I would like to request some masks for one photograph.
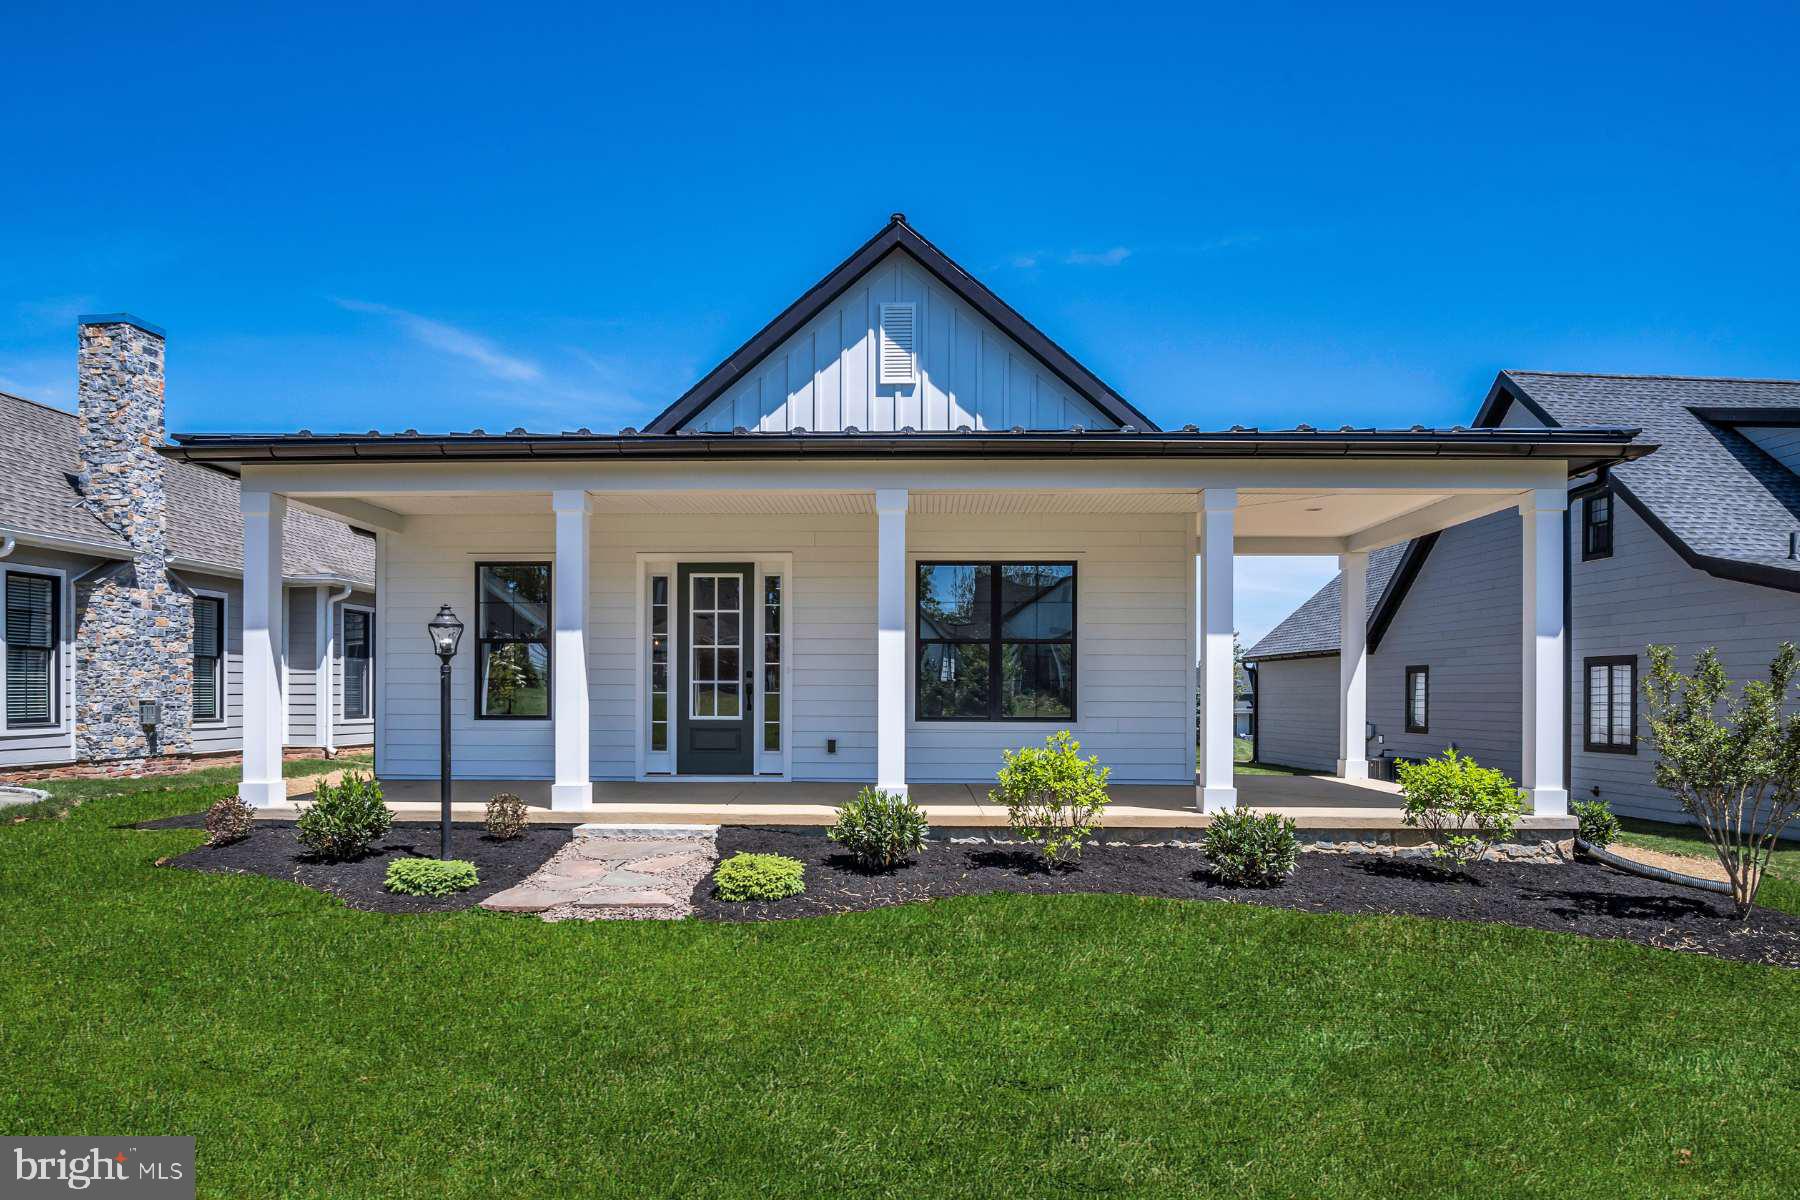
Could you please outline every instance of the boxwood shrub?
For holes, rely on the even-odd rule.
[[[714,872],[714,891],[717,898],[726,901],[774,901],[800,894],[804,891],[804,865],[801,861],[781,855],[744,853],[740,852],[720,862]]]
[[[835,824],[828,832],[828,837],[842,846],[867,870],[885,870],[905,861],[923,849],[929,828],[924,812],[905,796],[867,786],[837,811]]]
[[[297,823],[297,837],[302,846],[318,857],[333,861],[341,861],[359,856],[365,852],[370,842],[388,832],[394,817],[384,803],[379,782],[366,776],[351,773],[335,786],[322,782],[316,787],[314,800],[301,814]]]
[[[475,864],[462,860],[443,860],[423,858],[402,858],[388,863],[384,884],[389,891],[407,895],[441,897],[475,886],[479,881]]]

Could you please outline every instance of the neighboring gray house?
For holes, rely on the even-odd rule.
[[[1735,680],[1762,675],[1780,641],[1800,631],[1800,382],[1671,377],[1502,372],[1475,420],[1476,427],[1627,426],[1661,448],[1645,457],[1572,481],[1564,530],[1568,751],[1572,799],[1604,798],[1617,813],[1682,820],[1674,800],[1653,783],[1654,756],[1644,744],[1641,687],[1649,643],[1673,643],[1685,666],[1699,649],[1714,645]],[[1378,761],[1435,754],[1450,744],[1517,777],[1521,769],[1521,521],[1506,510],[1370,554],[1367,577],[1369,758]],[[1258,679],[1258,756],[1262,761],[1332,771],[1338,754],[1339,580],[1334,579],[1247,652]]]
[[[239,751],[242,731],[242,520],[236,479],[217,470],[164,458],[163,335],[155,327],[122,314],[81,318],[77,414],[0,393],[0,583],[6,617],[0,627],[0,772],[81,762],[116,762],[122,771],[147,758]],[[374,541],[336,519],[296,510],[284,552],[288,745],[330,748],[368,744],[373,731]]]

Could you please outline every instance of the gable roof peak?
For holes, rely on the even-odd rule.
[[[1081,398],[1116,423],[1158,432],[1156,424],[915,229],[903,212],[895,211],[881,229],[644,427],[647,434],[675,433],[748,374],[792,335],[832,304],[890,252],[903,250],[925,271],[1018,344]]]

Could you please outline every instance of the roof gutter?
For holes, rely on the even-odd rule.
[[[116,560],[131,560],[138,556],[136,551],[119,545],[51,535],[16,528],[0,526],[0,537],[11,543]]]
[[[1592,470],[1598,464],[1636,458],[1655,450],[1654,445],[1633,442],[1638,430],[1485,430],[1439,431],[1343,430],[1328,434],[1308,430],[1265,433],[1259,431],[1126,433],[1113,431],[1044,434],[975,432],[791,434],[589,434],[305,435],[287,436],[187,434],[162,451],[177,460],[211,463],[386,463],[450,461],[851,459],[874,458],[1074,458],[1078,459],[1341,458],[1375,459],[1548,457],[1567,460],[1572,474]]]

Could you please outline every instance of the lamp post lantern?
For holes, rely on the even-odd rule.
[[[433,648],[440,660],[440,746],[441,858],[447,860],[452,857],[451,838],[452,810],[451,733],[451,661],[457,652],[464,626],[446,603],[427,625]]]

